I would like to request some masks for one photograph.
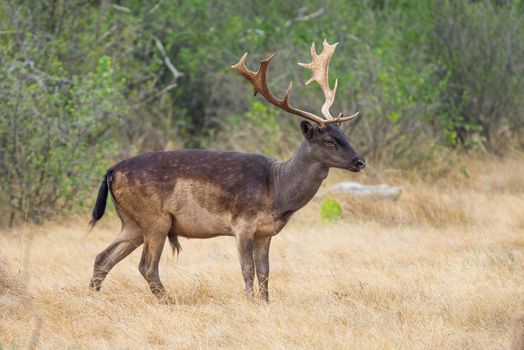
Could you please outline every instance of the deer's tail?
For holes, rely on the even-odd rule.
[[[95,205],[92,211],[92,218],[89,224],[90,224],[91,228],[95,226],[96,222],[101,219],[104,214],[106,207],[107,198],[110,191],[110,187],[112,176],[112,170],[109,170],[105,175],[100,186]]]

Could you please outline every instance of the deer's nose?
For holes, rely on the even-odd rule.
[[[365,160],[363,158],[359,157],[354,157],[356,158],[353,158],[352,162],[355,168],[358,168],[360,170],[364,169],[366,164]]]

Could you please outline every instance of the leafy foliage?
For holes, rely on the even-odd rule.
[[[287,157],[300,139],[297,120],[248,95],[249,85],[229,68],[245,51],[250,52],[248,66],[255,69],[258,60],[279,49],[270,69],[269,82],[274,94],[281,97],[290,80],[295,81],[291,103],[317,113],[324,100],[318,87],[303,87],[310,74],[295,64],[309,61],[308,47],[315,40],[318,49],[323,38],[341,42],[331,64],[332,77],[340,79],[333,113],[360,111],[362,116],[351,125],[352,144],[369,159],[399,165],[430,159],[433,152],[443,147],[473,149],[480,146],[499,154],[507,144],[523,145],[524,83],[524,0],[488,0],[468,1],[434,0],[412,1],[371,0],[287,1],[137,1],[116,2],[75,0],[31,2],[21,1],[0,1],[0,113],[0,195],[9,212],[41,217],[57,209],[78,206],[92,190],[93,178],[100,178],[111,159],[120,159],[141,151],[181,147],[233,148]]]
[[[329,222],[332,221],[342,218],[342,210],[341,206],[338,202],[337,200],[331,198],[327,198],[323,200],[321,207],[321,218],[325,221]]]
[[[511,136],[511,131],[522,127],[524,103],[522,96],[524,81],[521,77],[524,72],[524,67],[520,58],[524,57],[524,27],[522,23],[524,17],[522,11],[518,11],[517,2],[478,1],[469,3],[439,0],[440,16],[435,18],[435,34],[430,43],[432,52],[439,66],[437,73],[439,77],[446,80],[446,88],[441,95],[440,119],[443,124],[443,130],[447,142],[452,145],[459,144],[470,146],[480,142],[492,150],[496,150],[497,146]]]
[[[16,212],[22,213],[36,219],[52,213],[57,209],[74,207],[82,203],[93,184],[93,178],[102,173],[107,161],[115,152],[115,142],[105,137],[107,130],[118,121],[118,117],[126,111],[119,90],[119,82],[115,80],[111,59],[106,56],[101,56],[96,70],[84,76],[61,77],[49,75],[39,70],[36,63],[27,58],[31,50],[31,44],[28,40],[26,49],[12,53],[14,57],[8,62],[2,62],[2,79],[0,83],[4,103],[0,105],[0,161],[0,185],[10,207],[12,221]]]

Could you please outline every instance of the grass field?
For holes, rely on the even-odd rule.
[[[27,225],[0,233],[0,344],[5,348],[37,347],[46,349],[87,348],[243,348],[448,349],[505,349],[510,346],[512,321],[524,308],[524,158],[517,156],[507,160],[491,159],[468,161],[467,168],[459,167],[439,180],[425,181],[413,176],[392,172],[380,172],[383,181],[403,186],[403,194],[397,202],[373,199],[335,197],[342,202],[345,214],[342,220],[332,223],[321,222],[318,212],[325,190],[291,220],[281,233],[273,239],[271,252],[270,305],[248,301],[243,296],[243,284],[233,238],[181,241],[183,250],[177,261],[166,246],[160,268],[161,276],[167,288],[177,299],[178,305],[160,305],[149,291],[137,269],[141,248],[113,268],[99,293],[88,290],[94,257],[112,241],[119,229],[119,223],[113,215],[106,218],[87,236],[88,216],[40,226]],[[371,167],[365,176],[334,172],[328,182],[345,179],[376,183],[379,177]]]

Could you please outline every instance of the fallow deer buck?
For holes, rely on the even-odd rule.
[[[331,89],[328,82],[328,66],[337,44],[330,45],[324,40],[322,52],[318,55],[314,43],[311,47],[312,63],[300,65],[312,71],[313,76],[307,83],[318,82],[326,98],[321,110],[323,117],[290,106],[289,99],[292,83],[281,100],[271,93],[266,80],[267,71],[274,54],[262,61],[256,73],[245,67],[247,53],[232,67],[252,84],[255,94],[259,93],[270,103],[285,111],[306,119],[300,125],[304,139],[298,150],[290,160],[280,161],[262,155],[232,152],[216,152],[201,150],[185,150],[147,153],[119,162],[108,170],[101,185],[93,212],[91,225],[95,225],[104,213],[108,193],[111,193],[118,214],[122,222],[122,229],[115,241],[96,257],[90,287],[99,291],[102,282],[112,267],[143,243],[144,246],[138,269],[148,283],[153,294],[163,301],[167,295],[159,277],[158,265],[167,236],[174,251],[180,248],[177,237],[196,238],[209,238],[217,236],[235,236],[247,296],[252,298],[255,271],[257,276],[261,299],[268,301],[269,251],[270,241],[286,224],[292,215],[311,200],[332,167],[358,172],[365,167],[365,160],[353,149],[339,123],[353,119],[358,115],[332,117],[329,110],[334,100],[337,84]]]

